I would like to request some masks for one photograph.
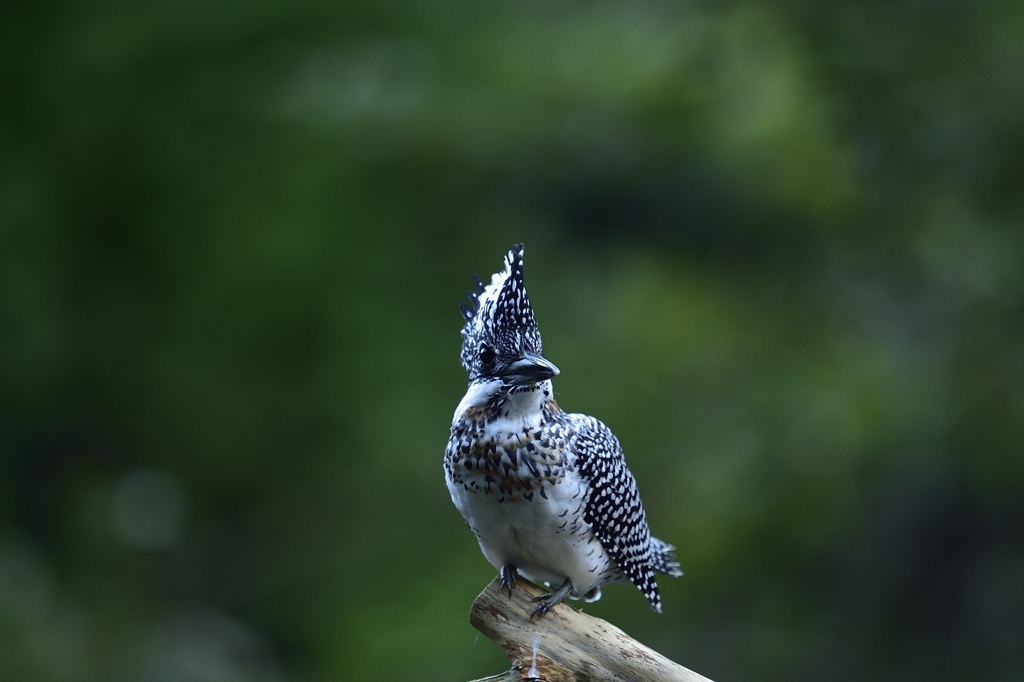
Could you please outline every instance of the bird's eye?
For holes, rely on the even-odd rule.
[[[483,346],[480,350],[479,355],[482,364],[486,368],[493,366],[496,357],[493,349],[487,346]]]

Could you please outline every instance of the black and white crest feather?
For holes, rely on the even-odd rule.
[[[460,309],[466,321],[462,331],[463,343],[461,357],[462,363],[472,380],[483,376],[486,369],[480,361],[480,352],[487,347],[501,358],[515,358],[526,352],[541,354],[542,347],[540,334],[524,283],[523,274],[524,247],[521,243],[510,248],[504,259],[504,269],[494,274],[489,284],[484,285],[478,274],[474,274],[475,290],[467,291],[470,303],[460,303]]]

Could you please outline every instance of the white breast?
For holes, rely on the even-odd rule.
[[[460,470],[461,483],[447,476],[447,483],[453,501],[475,534],[485,557],[496,569],[508,564],[515,565],[526,578],[558,587],[569,577],[578,596],[608,582],[609,574],[615,570],[614,564],[583,519],[586,485],[576,472],[575,463],[570,455],[557,480],[548,480],[529,495],[509,496],[486,492],[488,472],[478,470]],[[524,412],[489,423],[479,440],[495,439],[500,453],[503,445],[518,442],[515,437],[508,439],[508,435],[536,428],[540,411]],[[502,463],[509,464],[514,475],[528,477],[532,473],[522,459],[523,451],[519,450],[521,460],[514,465],[508,455],[502,455]]]

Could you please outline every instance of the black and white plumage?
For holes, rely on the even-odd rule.
[[[542,614],[567,596],[592,601],[600,598],[602,586],[633,581],[657,612],[662,608],[655,574],[682,575],[670,546],[650,534],[635,479],[627,467],[620,444],[608,427],[591,416],[564,413],[554,401],[551,380],[559,370],[542,356],[541,338],[523,281],[523,246],[515,245],[506,255],[503,269],[486,285],[475,275],[476,288],[468,292],[470,304],[459,304],[465,319],[461,360],[470,378],[469,388],[455,412],[444,460],[447,485],[455,504],[476,536],[486,559],[501,572],[503,586],[511,592],[516,573],[558,589],[542,599],[535,613]]]

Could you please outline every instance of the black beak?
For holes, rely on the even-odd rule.
[[[549,379],[559,374],[558,368],[552,363],[541,356],[527,351],[523,357],[508,364],[500,372],[500,376],[510,383],[517,385],[530,385]]]

